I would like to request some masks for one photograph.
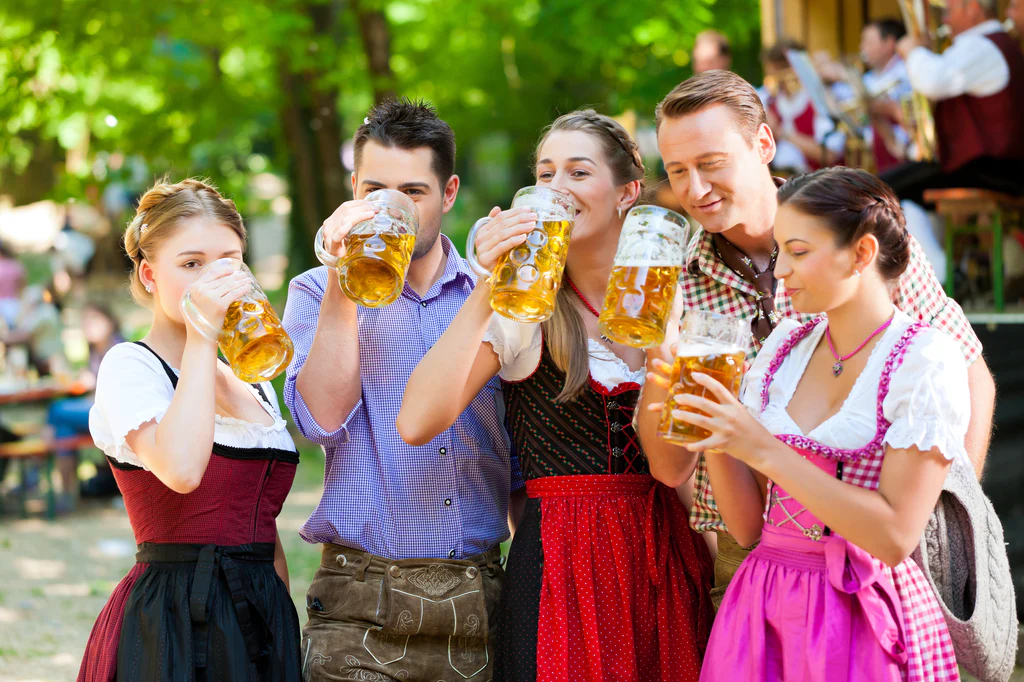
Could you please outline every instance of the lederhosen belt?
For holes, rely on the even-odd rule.
[[[255,661],[270,651],[271,635],[250,587],[246,583],[237,561],[274,562],[275,545],[271,543],[256,543],[234,546],[180,544],[144,543],[139,546],[136,558],[139,563],[195,563],[196,567],[189,599],[190,615],[193,627],[193,644],[195,667],[202,668],[207,666],[209,599],[218,571],[224,575],[250,660]],[[256,630],[257,620],[264,636],[262,647]]]

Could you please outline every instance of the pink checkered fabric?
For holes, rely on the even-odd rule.
[[[755,289],[720,260],[716,254],[710,234],[699,228],[689,243],[686,264],[680,281],[684,310],[710,311],[750,320],[757,315],[759,308]],[[899,281],[894,296],[894,304],[912,318],[951,336],[957,341],[969,365],[981,356],[981,344],[959,305],[945,294],[919,243],[911,236],[909,266]],[[727,530],[715,503],[704,459],[702,455],[698,461],[695,478],[695,496],[691,514],[691,526],[699,532]],[[783,287],[777,287],[775,301],[777,319],[794,319],[802,323],[811,320],[813,316],[799,314],[794,308]],[[763,340],[754,338],[746,351],[751,361],[761,347]]]
[[[892,569],[875,559],[878,565],[889,577],[896,589],[903,610],[908,662],[902,678],[908,682],[935,682],[955,681],[960,679],[954,651],[945,620],[934,592],[921,570],[910,558]],[[854,450],[844,450],[826,446],[812,439],[797,435],[781,435],[776,438],[800,451],[805,457],[819,456],[844,463],[842,481],[869,490],[878,490],[885,451],[882,442],[890,424],[884,417],[883,404],[887,394],[892,372],[900,366],[913,339],[925,326],[914,323],[905,331],[888,356],[880,379],[877,401],[878,420],[875,437],[864,447]],[[762,411],[767,405],[769,387],[776,372],[791,349],[812,331],[822,320],[814,320],[795,330],[780,346],[765,375],[762,390]]]

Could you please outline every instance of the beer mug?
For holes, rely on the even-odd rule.
[[[676,354],[670,377],[671,385],[662,411],[658,434],[664,440],[679,444],[698,442],[710,436],[707,430],[675,419],[672,415],[673,409],[705,414],[676,404],[675,397],[681,394],[692,394],[719,402],[706,388],[693,380],[692,373],[703,373],[717,380],[738,397],[751,333],[749,320],[702,311],[689,311],[683,318]]]
[[[478,230],[491,219],[482,217],[471,229],[467,242],[467,261],[480,277],[489,277],[491,282],[490,304],[493,310],[506,317],[519,322],[542,322],[552,315],[558,290],[561,284],[576,209],[569,195],[542,186],[529,186],[519,190],[513,199],[512,208],[529,207],[538,215],[537,223],[524,242],[499,257],[492,273],[485,270],[475,256],[475,238]]]
[[[246,273],[251,281],[251,290],[229,306],[222,327],[218,329],[206,319],[192,301],[187,289],[180,302],[181,311],[188,322],[207,338],[218,343],[220,349],[235,375],[246,383],[256,383],[273,379],[286,369],[293,356],[293,343],[282,327],[280,320],[263,291],[249,269],[242,261],[234,259],[222,259],[206,265],[198,272],[197,277],[208,269],[229,264],[236,270]]]
[[[684,261],[689,235],[689,225],[686,218],[670,210],[655,206],[637,206],[630,210],[624,222],[598,325],[602,334],[615,342],[638,348],[647,348],[660,345],[664,339],[666,326],[672,307],[679,275]]]
[[[354,226],[343,240],[345,253],[339,258],[327,251],[322,226],[315,237],[314,247],[318,260],[325,265],[336,269],[341,288],[348,298],[359,305],[372,308],[384,306],[394,302],[401,294],[414,249],[418,227],[418,213],[414,202],[403,192],[381,188],[368,194],[364,200],[372,204],[377,212],[375,216]]]

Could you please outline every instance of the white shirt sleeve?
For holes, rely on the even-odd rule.
[[[991,40],[980,34],[961,35],[941,56],[923,47],[918,47],[911,51],[907,57],[906,66],[910,82],[914,90],[933,100],[943,100],[966,94],[978,97],[990,96],[1006,88],[1009,83],[1009,67],[1001,51]]]
[[[967,368],[963,355],[956,343],[942,332],[927,328],[916,336],[908,349],[902,365],[892,372],[889,389],[883,404],[884,417],[891,423],[883,442],[893,448],[917,447],[921,452],[936,448],[949,460],[957,459],[966,464],[970,464],[965,448],[965,439],[971,410]]]
[[[115,346],[106,353],[100,365],[96,384],[95,401],[89,416],[90,432],[97,447],[115,460],[145,468],[141,461],[126,443],[126,435],[152,419],[159,422],[169,407],[173,396],[173,388],[159,360],[151,353],[137,344],[123,343]]]
[[[518,323],[494,312],[482,341],[490,344],[497,355],[501,364],[500,377],[509,382],[521,381],[529,377],[536,369],[540,362],[542,341],[541,325],[537,323]]]

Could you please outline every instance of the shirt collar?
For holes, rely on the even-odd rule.
[[[467,263],[460,255],[452,242],[445,234],[441,233],[439,237],[446,260],[445,267],[440,278],[436,281],[422,298],[422,300],[429,300],[439,295],[444,287],[452,282],[461,281],[470,288],[475,284],[475,275]],[[421,298],[406,285],[407,293],[418,299]]]
[[[964,31],[957,36],[953,41],[958,41],[963,38],[971,36],[983,36],[995,33],[1003,32],[1003,26],[997,19],[991,19],[974,26]]]

